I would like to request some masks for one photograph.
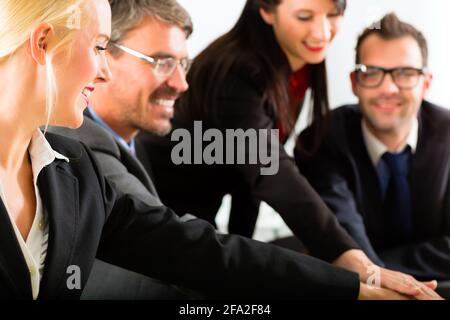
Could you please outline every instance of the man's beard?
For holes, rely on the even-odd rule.
[[[156,119],[160,121],[152,121],[153,119],[146,123],[142,123],[142,119],[136,119],[135,123],[137,124],[138,129],[148,132],[161,137],[169,134],[172,128],[171,122],[171,118],[164,116],[166,115],[161,115],[160,119]],[[169,97],[174,98],[178,98],[179,94],[176,90],[166,86],[164,86],[155,90],[150,96],[149,101],[150,106],[156,105],[158,104],[158,100],[163,99]],[[162,125],[158,124],[163,120],[169,124],[167,125]]]

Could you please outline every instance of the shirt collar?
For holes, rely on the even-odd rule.
[[[57,159],[62,160],[69,162],[68,158],[52,149],[51,145],[49,143],[40,129],[37,129],[33,135],[31,141],[28,151],[31,159],[32,168],[34,181],[37,181],[37,178],[41,170],[48,165],[52,163]]]
[[[371,133],[366,124],[362,119],[362,133],[365,144],[370,158],[372,162],[375,167],[377,166],[383,154],[388,151],[387,146],[383,144],[380,140]],[[400,152],[404,150],[407,145],[411,148],[411,153],[415,153],[417,145],[418,137],[418,122],[417,118],[414,118],[411,129],[404,143],[400,145],[398,149],[394,152]]]
[[[128,143],[119,135],[107,124],[103,121],[93,109],[90,105],[86,108],[91,115],[94,121],[105,129],[111,134],[112,134],[116,141],[117,141],[122,145],[134,155],[136,154],[135,144],[135,140],[133,139]]]

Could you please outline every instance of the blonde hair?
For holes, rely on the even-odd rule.
[[[58,40],[51,48],[47,48],[46,55],[46,106],[47,120],[46,129],[49,122],[53,107],[56,102],[56,83],[53,68],[52,59],[57,51],[68,46],[77,30],[81,28],[82,22],[84,18],[86,0],[0,0],[0,60],[4,59],[11,55],[27,41],[28,41],[33,30],[39,23],[45,22],[53,26],[55,34]]]

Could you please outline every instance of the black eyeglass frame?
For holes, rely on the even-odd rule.
[[[354,71],[358,85],[362,87],[371,89],[374,88],[378,88],[384,81],[386,74],[390,74],[394,83],[401,89],[411,89],[415,87],[419,82],[420,76],[427,74],[428,70],[426,67],[422,68],[408,67],[386,68],[362,64],[357,64]],[[378,82],[372,85],[368,85],[361,79],[360,75],[365,73],[369,71],[369,69],[374,69],[378,71],[382,71],[383,73]],[[406,86],[400,83],[399,82],[397,76],[399,73],[397,72],[404,72],[407,71],[412,71],[417,72],[416,80],[414,84],[408,85]]]

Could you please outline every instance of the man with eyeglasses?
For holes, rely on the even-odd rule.
[[[332,112],[328,129],[321,146],[310,154],[301,153],[298,147],[295,152],[296,160],[301,172],[306,176],[338,218],[340,222],[373,261],[388,268],[408,273],[422,280],[433,279],[450,280],[450,112],[424,100],[432,79],[427,67],[428,54],[426,41],[422,34],[412,26],[399,20],[392,12],[380,20],[380,29],[366,29],[359,38],[356,50],[356,68],[351,74],[353,92],[359,99],[358,105],[343,106]],[[308,146],[311,130],[306,129],[298,138],[297,145]]]

